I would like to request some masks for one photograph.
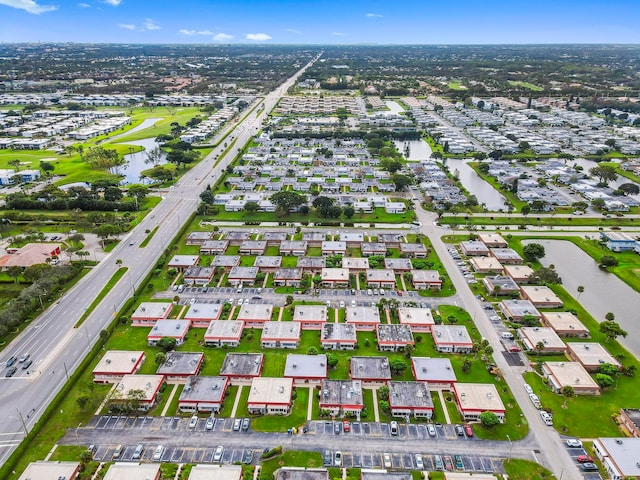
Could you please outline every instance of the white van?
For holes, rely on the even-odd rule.
[[[501,335],[502,338],[507,339],[513,340],[514,339],[514,335],[510,332],[502,332]]]

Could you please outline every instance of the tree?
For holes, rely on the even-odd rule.
[[[343,210],[344,216],[349,219],[352,218],[355,213],[355,209],[354,208],[350,206],[346,206]]]
[[[121,190],[117,187],[113,186],[106,188],[104,194],[104,198],[107,202],[108,201],[116,202],[122,199],[123,195]]]
[[[637,195],[640,191],[640,187],[637,185],[633,183],[624,183],[619,186],[618,189],[624,192],[625,195]]]
[[[584,292],[585,288],[585,287],[581,285],[577,287],[578,296],[577,299],[578,301],[580,297],[583,292]]]
[[[547,267],[542,267],[533,272],[529,277],[530,282],[534,283],[551,284],[562,284],[562,279],[554,269]]]
[[[562,387],[561,392],[564,398],[563,408],[566,408],[566,403],[568,399],[573,397],[575,396],[575,392],[572,386],[570,385],[566,385]]]
[[[308,348],[307,354],[310,355],[318,355],[318,349],[314,346],[312,346]]]
[[[605,315],[605,320],[610,321],[614,321],[615,319],[615,314],[612,312],[607,312]]]
[[[333,353],[327,353],[326,355],[327,359],[327,363],[328,367],[333,369],[337,366],[338,362],[338,357]]]
[[[486,428],[492,428],[500,423],[498,416],[494,413],[489,411],[485,411],[480,414],[479,417],[481,424]]]
[[[136,184],[128,185],[128,195],[129,197],[137,199],[137,201],[141,201],[148,195],[149,191],[149,187],[145,185]]]
[[[462,372],[467,373],[470,371],[472,364],[470,360],[466,359],[465,359],[461,367]]]
[[[402,163],[398,160],[394,158],[384,158],[379,162],[382,169],[392,174],[393,174],[402,168]]]
[[[379,403],[380,409],[384,412],[390,412],[390,408],[389,403],[388,401],[381,400]]]
[[[620,327],[618,323],[612,320],[607,320],[599,324],[599,331],[605,335],[607,344],[611,340],[615,340],[619,336],[626,338],[628,333]]]
[[[525,245],[523,249],[523,253],[526,260],[530,262],[533,262],[545,256],[545,250],[544,246],[538,243],[530,243]]]
[[[602,373],[608,375],[612,377],[616,377],[619,373],[619,370],[617,366],[609,363],[603,363],[605,364],[600,364],[598,368],[598,373]]]
[[[407,365],[403,360],[399,359],[394,359],[389,362],[389,365],[391,372],[396,374],[397,375],[401,375],[408,366]]]
[[[599,373],[598,372],[595,376],[595,380],[598,385],[599,385],[601,389],[605,390],[607,388],[611,386],[615,383],[614,379],[610,376],[605,374]]]
[[[166,361],[166,353],[164,352],[157,352],[155,356],[155,364],[159,366],[165,363]]]
[[[248,214],[253,214],[257,212],[259,208],[259,204],[257,202],[253,201],[249,201],[245,203],[244,209]]]
[[[538,212],[543,212],[546,208],[548,204],[545,200],[541,200],[538,199],[534,200],[530,203],[531,210]]]
[[[7,268],[6,272],[8,276],[13,278],[14,279],[14,283],[19,283],[19,278],[22,274],[22,267],[16,266],[11,266]]]
[[[154,167],[159,165],[164,155],[164,153],[159,146],[157,146],[147,151],[147,156],[144,161],[147,164],[152,164]]]
[[[11,166],[15,168],[15,170],[19,172],[20,170],[21,165],[21,161],[18,159],[13,159],[8,162],[8,164]]]
[[[392,175],[392,180],[395,186],[396,191],[403,191],[405,188],[413,183],[413,179],[406,175],[396,173]]]
[[[540,341],[536,343],[534,348],[535,348],[536,353],[539,357],[539,355],[545,348],[545,344],[541,341]]]
[[[164,351],[167,352],[174,350],[176,346],[177,342],[175,338],[169,337],[162,337],[161,339],[156,342],[156,346],[157,346]]]
[[[591,205],[593,208],[602,210],[605,206],[605,200],[602,198],[596,198],[591,201]]]
[[[278,209],[282,211],[287,216],[291,210],[296,208],[305,203],[305,197],[297,193],[289,191],[282,191],[278,192],[271,196],[271,202],[276,205]]]
[[[521,209],[521,211],[522,215],[526,217],[531,211],[531,207],[528,205],[524,205]]]
[[[90,396],[87,394],[81,394],[76,400],[76,402],[80,410],[84,410],[90,399]]]
[[[615,167],[608,165],[599,165],[588,170],[590,174],[598,178],[601,184],[607,185],[609,181],[615,181],[618,176]]]
[[[389,399],[389,395],[390,391],[388,386],[386,385],[382,385],[378,390],[378,395],[380,399],[386,401]]]
[[[618,265],[618,261],[615,257],[607,255],[606,255],[602,257],[600,261],[600,265],[604,267],[616,266]]]

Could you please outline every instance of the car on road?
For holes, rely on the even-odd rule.
[[[206,430],[212,430],[214,426],[215,423],[215,419],[212,417],[208,417],[206,421]]]
[[[142,456],[144,450],[144,446],[142,444],[138,444],[135,449],[132,456],[132,459],[140,459]]]
[[[463,425],[457,424],[455,426],[455,431],[458,436],[464,436],[464,430],[462,426]]]
[[[27,370],[32,364],[33,363],[31,359],[30,359],[23,363],[22,368],[23,370]]]
[[[566,442],[567,447],[574,448],[580,448],[582,447],[582,443],[580,440],[576,439],[567,439]]]
[[[215,450],[214,452],[213,459],[214,462],[221,462],[224,449],[224,447],[222,446],[218,446]]]
[[[234,420],[233,429],[233,431],[240,431],[241,427],[241,424],[242,420],[238,418]]]
[[[597,465],[595,463],[591,462],[586,462],[581,464],[580,463],[580,468],[584,471],[597,471],[598,469]]]
[[[30,355],[30,353],[24,353],[19,359],[19,363],[23,363],[29,359]]]
[[[129,242],[129,246],[133,246],[135,244],[135,240],[132,240]]]
[[[250,464],[252,463],[253,455],[253,450],[249,449],[245,449],[243,454],[242,461],[243,464]]]
[[[189,422],[189,428],[195,428],[198,422],[198,418],[195,414],[194,416],[192,416]]]
[[[340,451],[336,451],[334,455],[334,466],[337,467],[341,467],[342,465],[342,452]]]
[[[120,443],[120,445],[117,445],[112,455],[112,459],[119,459],[123,451],[123,447]]]
[[[391,456],[389,453],[384,453],[383,456],[383,463],[385,468],[390,468],[392,467]]]
[[[391,421],[390,424],[390,434],[393,436],[397,436],[398,434],[398,425],[397,421]]]
[[[155,450],[153,456],[153,460],[156,461],[160,461],[164,452],[164,446],[160,445],[157,446]]]
[[[473,430],[470,424],[465,424],[464,427],[465,434],[469,437],[473,437]]]
[[[444,456],[443,458],[444,466],[445,470],[450,471],[454,470],[453,469],[453,464],[452,460],[450,456]]]
[[[16,373],[17,369],[17,367],[16,366],[12,366],[6,373],[6,377],[11,377]]]
[[[6,362],[5,365],[6,367],[10,367],[13,366],[16,361],[17,360],[15,356],[11,356]]]
[[[515,353],[516,352],[521,352],[521,348],[517,346],[513,346],[509,348],[509,352]]]
[[[229,304],[234,305],[234,300],[235,302],[234,298],[230,298],[228,301]]]
[[[87,449],[91,454],[91,455],[93,459],[93,455],[96,453],[97,449],[97,446],[94,444],[90,444]]]
[[[243,431],[247,431],[249,428],[250,421],[249,418],[244,418],[242,421],[242,425],[241,427]]]
[[[323,462],[324,466],[331,466],[333,456],[331,451],[327,449],[325,451],[324,449]]]
[[[434,425],[430,424],[428,424],[427,427],[428,434],[431,436],[436,436],[436,430]]]
[[[355,289],[351,289],[351,295],[355,295],[354,296],[356,295],[356,291]]]
[[[576,457],[576,461],[580,463],[582,463],[593,462],[593,458],[591,456],[587,455],[579,455]]]
[[[420,454],[416,454],[415,456],[415,460],[416,468],[419,470],[424,470],[424,464],[422,456]]]
[[[351,424],[350,423],[348,420],[343,420],[343,431],[347,433],[350,432],[351,428]]]

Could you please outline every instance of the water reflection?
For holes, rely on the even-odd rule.
[[[480,177],[467,163],[470,160],[460,159],[447,159],[447,165],[452,173],[457,170],[462,184],[468,191],[478,199],[479,204],[484,204],[488,210],[495,210],[505,209],[505,205],[506,198]]]
[[[112,173],[116,173],[125,176],[120,184],[138,183],[142,183],[146,184],[151,183],[151,180],[145,177],[141,178],[142,171],[152,168],[152,165],[144,162],[148,157],[148,151],[160,145],[154,138],[148,138],[139,140],[127,142],[127,145],[138,146],[142,146],[145,150],[138,152],[124,155],[124,158],[127,163],[116,170],[112,168]],[[163,155],[160,165],[166,163],[166,156]]]

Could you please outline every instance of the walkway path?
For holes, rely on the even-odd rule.
[[[445,419],[445,423],[449,424],[451,423],[448,411],[447,405],[444,398],[442,390],[438,390],[438,394],[443,408]]]
[[[238,407],[242,392],[244,385],[239,385],[235,400],[234,399],[234,404],[232,409],[230,417],[235,419],[237,409]]]
[[[279,308],[278,318],[277,320],[279,323],[282,319],[283,314],[286,307],[283,306]]]
[[[310,386],[309,389],[308,402],[307,415],[307,419],[308,421],[312,420],[313,412],[314,396],[313,394],[315,390],[314,386]]]
[[[375,387],[371,388],[373,395],[373,400],[374,420],[375,422],[379,422],[379,411],[377,397],[377,389],[378,388]]]
[[[168,410],[171,404],[173,398],[178,389],[178,384],[173,384],[172,389],[166,404],[162,411],[161,416],[166,416]]]

